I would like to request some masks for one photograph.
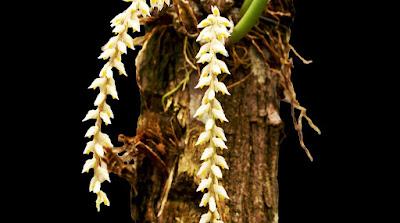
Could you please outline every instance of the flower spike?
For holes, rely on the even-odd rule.
[[[104,155],[105,151],[102,147],[113,147],[110,139],[108,135],[101,132],[102,122],[106,125],[111,124],[111,118],[115,118],[110,106],[106,102],[107,96],[111,95],[113,99],[119,99],[116,88],[112,69],[115,68],[122,74],[127,75],[124,64],[121,60],[121,54],[127,54],[127,48],[134,49],[134,44],[133,39],[127,32],[130,27],[135,32],[140,32],[139,14],[143,17],[150,16],[150,9],[144,0],[123,0],[132,3],[127,9],[113,18],[110,22],[113,28],[112,32],[115,34],[102,48],[102,52],[98,59],[108,60],[99,73],[99,77],[94,80],[88,88],[95,90],[99,87],[100,91],[93,104],[98,108],[89,111],[82,121],[86,121],[90,119],[96,120],[95,125],[90,127],[86,132],[85,137],[92,138],[92,141],[88,142],[84,150],[84,154],[93,153],[93,158],[87,160],[83,167],[82,173],[87,172],[91,169],[95,170],[90,184],[89,191],[97,194],[96,205],[98,211],[100,211],[100,204],[103,203],[108,206],[110,205],[107,195],[101,189],[101,183],[106,180],[110,181],[108,173],[107,164],[101,159]],[[151,0],[151,4],[152,8],[157,7],[161,10],[165,2],[169,6],[170,0]]]
[[[209,211],[201,216],[200,222],[208,222],[212,219],[212,222],[221,222],[216,200],[218,197],[230,199],[224,187],[218,184],[218,180],[223,177],[221,169],[229,169],[228,165],[224,158],[217,154],[217,148],[225,149],[229,148],[225,144],[226,138],[223,129],[217,126],[216,120],[228,122],[220,102],[215,97],[216,93],[220,92],[225,95],[230,95],[224,83],[218,81],[217,76],[222,73],[230,74],[226,64],[221,60],[217,59],[217,52],[225,57],[229,56],[228,52],[225,48],[225,38],[230,37],[227,28],[234,26],[229,20],[220,16],[220,12],[217,6],[211,6],[212,14],[198,24],[197,28],[204,28],[200,33],[196,41],[203,43],[199,51],[196,56],[197,63],[208,64],[202,69],[199,81],[195,88],[201,88],[208,86],[203,98],[199,107],[194,116],[200,118],[204,113],[205,130],[199,136],[196,146],[205,144],[207,147],[204,151],[201,157],[202,163],[197,175],[203,178],[196,191],[203,191],[207,188],[207,193],[204,194],[199,206],[208,206]]]

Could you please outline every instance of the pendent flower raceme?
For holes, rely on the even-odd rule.
[[[208,86],[201,101],[201,105],[193,116],[198,118],[205,123],[205,132],[201,133],[197,141],[196,145],[205,145],[206,147],[201,157],[202,163],[197,175],[203,177],[196,191],[202,191],[207,190],[200,202],[200,207],[208,205],[209,211],[201,216],[200,223],[212,222],[213,223],[222,223],[217,205],[218,198],[230,198],[223,186],[219,184],[218,179],[222,179],[222,173],[221,169],[229,169],[228,165],[223,156],[217,154],[217,148],[224,149],[228,149],[225,144],[226,138],[223,129],[217,126],[217,120],[228,122],[223,110],[221,104],[216,98],[216,93],[220,92],[224,94],[230,95],[224,83],[218,81],[217,76],[222,73],[230,73],[225,63],[221,60],[217,59],[217,53],[227,57],[228,53],[224,46],[226,38],[230,36],[227,27],[232,27],[233,25],[230,21],[225,18],[220,16],[220,12],[216,6],[211,6],[212,14],[198,24],[198,28],[204,28],[200,33],[196,41],[203,43],[196,57],[199,63],[209,63],[202,69],[199,81],[195,88],[201,88]]]
[[[93,141],[88,142],[84,150],[84,154],[93,153],[93,158],[86,161],[83,167],[82,173],[87,172],[92,168],[94,169],[94,175],[90,182],[89,191],[97,194],[96,205],[98,211],[100,211],[100,204],[103,203],[108,206],[110,205],[107,195],[101,189],[101,183],[106,180],[110,182],[110,178],[108,173],[107,164],[101,159],[104,155],[103,147],[113,147],[110,139],[108,135],[101,132],[102,122],[106,125],[111,124],[111,118],[115,118],[110,106],[106,102],[107,95],[111,95],[113,99],[118,99],[112,68],[116,68],[120,74],[127,76],[124,65],[121,60],[121,55],[127,53],[127,48],[134,50],[134,44],[133,39],[128,33],[128,29],[132,28],[133,32],[140,32],[139,16],[145,17],[150,15],[150,9],[144,0],[124,0],[127,2],[132,2],[130,6],[124,11],[111,20],[112,32],[116,34],[102,47],[102,53],[98,58],[108,60],[101,70],[98,78],[96,78],[88,88],[96,90],[98,87],[100,91],[95,100],[94,104],[97,108],[89,111],[83,120],[96,119],[95,125],[88,129],[85,136],[89,138],[93,137]],[[165,2],[169,5],[169,0],[151,0],[151,4],[152,8],[157,7],[161,10]]]

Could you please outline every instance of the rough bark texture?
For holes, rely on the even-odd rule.
[[[126,144],[116,152],[129,151],[127,157],[133,157],[133,164],[123,168],[118,163],[120,158],[110,151],[108,155],[108,162],[113,164],[112,171],[127,179],[132,184],[131,201],[131,216],[137,222],[198,222],[201,215],[206,212],[208,208],[198,208],[203,193],[195,191],[201,179],[196,176],[200,163],[200,157],[204,148],[195,146],[199,133],[204,131],[204,124],[191,117],[199,106],[204,90],[194,89],[199,77],[198,72],[187,63],[183,51],[185,40],[177,23],[177,18],[173,18],[174,26],[165,25],[161,26],[160,23],[169,24],[164,20],[158,23],[158,29],[151,29],[156,26],[149,24],[146,31],[151,34],[136,60],[138,83],[141,89],[141,114],[138,120],[137,136],[133,138],[121,136],[120,141]],[[223,170],[223,177],[221,183],[227,190],[230,200],[219,200],[219,211],[224,222],[278,222],[278,185],[277,178],[279,146],[284,136],[282,122],[279,116],[279,106],[282,93],[280,76],[272,71],[284,69],[278,56],[284,57],[289,51],[288,43],[290,32],[289,28],[294,14],[292,1],[271,1],[267,9],[277,11],[287,14],[275,14],[269,18],[280,22],[281,26],[267,21],[261,26],[270,34],[266,37],[270,46],[263,45],[263,38],[257,38],[254,32],[237,45],[228,47],[230,56],[226,61],[233,74],[225,77],[219,76],[228,87],[233,84],[229,89],[231,96],[217,96],[223,107],[229,122],[220,124],[226,133],[228,150],[222,152],[231,170]],[[166,109],[161,105],[162,96],[180,84],[188,74],[190,79],[178,90],[166,99]],[[202,19],[200,4],[189,2],[195,15]],[[187,46],[196,51],[196,43],[193,38],[187,38]],[[186,23],[188,32],[195,33],[194,24]],[[231,9],[227,15],[234,17],[235,10]],[[280,41],[268,41],[274,39]]]

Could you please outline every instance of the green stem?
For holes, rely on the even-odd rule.
[[[191,70],[183,80],[179,83],[177,87],[163,95],[161,101],[164,111],[165,109],[165,99],[177,91],[182,85],[188,81],[189,81],[189,77],[193,70]]]
[[[243,17],[243,16],[251,4],[253,0],[245,0],[242,6],[243,7],[241,7],[239,12],[241,17]]]
[[[269,1],[270,0],[252,0],[250,3],[245,3],[249,1],[251,0],[246,0],[242,7],[242,9],[245,4],[251,4],[245,12],[243,16],[234,28],[232,33],[229,39],[230,43],[235,43],[242,39],[251,29],[256,23],[259,19],[259,18],[264,11],[266,6]]]

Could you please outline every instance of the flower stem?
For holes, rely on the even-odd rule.
[[[240,9],[239,13],[242,18],[243,16],[251,4],[253,0],[245,0],[241,8]]]
[[[266,6],[269,1],[270,0],[246,0],[242,7],[243,9],[240,10],[241,15],[243,12],[244,14],[243,16],[234,28],[232,33],[229,39],[230,43],[235,43],[242,39],[251,29],[255,24],[258,20],[261,15],[264,11]],[[248,7],[247,12],[244,7]]]

